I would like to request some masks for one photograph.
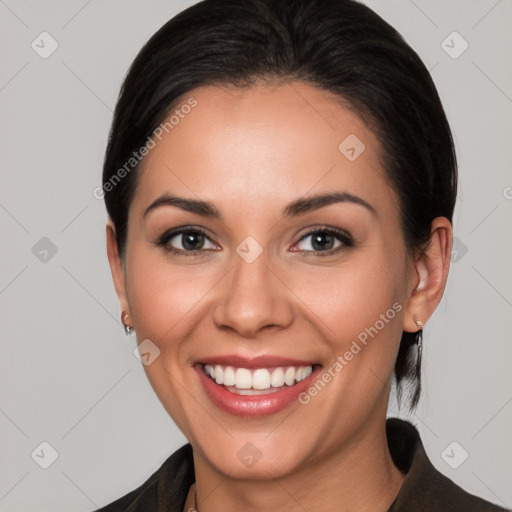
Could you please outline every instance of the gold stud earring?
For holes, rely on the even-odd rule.
[[[128,320],[129,322],[129,314],[124,312],[123,312],[121,316],[121,320],[125,330],[125,334],[128,335],[132,334],[134,330],[134,326],[129,325]]]

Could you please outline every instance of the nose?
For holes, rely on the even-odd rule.
[[[249,338],[257,336],[263,330],[277,330],[288,327],[293,322],[293,310],[290,300],[293,295],[278,272],[270,267],[265,249],[256,260],[249,262],[245,260],[236,253],[233,258],[235,265],[223,281],[222,295],[215,307],[213,317],[215,324],[220,328],[233,330],[241,336]]]

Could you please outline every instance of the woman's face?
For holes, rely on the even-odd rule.
[[[287,85],[240,89],[198,88],[182,101],[197,100],[150,151],[145,160],[133,202],[130,206],[123,294],[140,344],[145,340],[145,371],[161,402],[199,454],[218,470],[233,477],[267,478],[288,474],[348,447],[381,428],[386,414],[392,372],[400,341],[408,298],[419,280],[403,239],[396,194],[388,185],[380,161],[382,149],[377,139],[361,120],[322,91],[300,82]],[[165,196],[209,203],[189,210],[183,203],[161,200]],[[207,362],[217,379],[227,379],[227,387],[204,373]],[[332,202],[316,199],[329,194],[338,194]],[[171,233],[185,227],[185,233]]]

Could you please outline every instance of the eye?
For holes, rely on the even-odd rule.
[[[204,254],[206,251],[218,250],[218,246],[212,242],[206,234],[205,230],[201,228],[194,228],[186,226],[169,231],[163,234],[155,243],[166,251],[178,255],[191,256]],[[348,232],[337,228],[318,228],[307,233],[298,241],[299,249],[292,249],[293,251],[307,253],[314,253],[313,256],[327,256],[354,245],[352,237]]]
[[[298,251],[311,252],[315,252],[314,256],[324,256],[332,254],[354,245],[352,237],[348,232],[337,228],[319,228],[309,232],[300,239],[298,244],[299,248]]]
[[[197,255],[202,252],[218,249],[217,247],[209,238],[203,229],[187,227],[182,227],[164,233],[157,241],[157,245],[162,247],[168,252],[169,252],[186,256]]]

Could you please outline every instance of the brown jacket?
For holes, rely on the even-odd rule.
[[[417,430],[411,423],[397,418],[388,418],[386,424],[389,449],[395,464],[407,476],[395,500],[387,512],[506,512],[510,510],[491,503],[467,492],[441,473],[437,471],[428,458]],[[96,512],[182,512],[190,486],[194,481],[194,469],[191,444],[186,444],[170,456],[155,473],[148,478],[141,486]]]

